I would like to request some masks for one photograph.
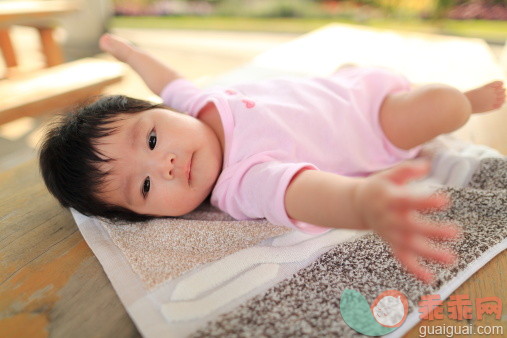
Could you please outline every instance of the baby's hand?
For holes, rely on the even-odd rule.
[[[102,50],[110,54],[120,61],[127,63],[132,69],[138,73],[146,84],[155,94],[160,95],[163,89],[171,82],[176,79],[181,77],[177,72],[153,56],[139,48],[136,47],[127,40],[115,35],[109,34],[104,34],[100,39],[99,44]]]
[[[355,201],[365,227],[373,230],[389,243],[396,258],[404,265],[407,270],[426,283],[431,283],[434,275],[417,261],[418,256],[445,264],[452,264],[456,258],[455,254],[450,250],[430,248],[427,244],[429,238],[440,240],[449,240],[456,239],[460,233],[458,225],[452,224],[443,224],[417,219],[415,216],[418,210],[447,208],[450,202],[447,197],[434,195],[421,197],[408,190],[405,185],[409,180],[425,176],[429,170],[429,163],[421,161],[412,161],[369,177],[358,188]]]
[[[110,34],[103,34],[99,41],[99,45],[102,50],[110,54],[120,61],[128,63],[130,55],[132,54],[135,48],[129,41],[122,38],[118,36]]]

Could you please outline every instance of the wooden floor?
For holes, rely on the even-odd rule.
[[[140,335],[125,311],[100,265],[79,232],[68,210],[61,208],[43,187],[34,159],[35,155],[34,147],[39,140],[41,127],[48,118],[27,118],[7,126],[0,127],[0,200],[2,228],[0,247],[2,281],[0,285],[0,336],[4,336],[1,330],[6,329],[7,337],[44,337],[48,336],[69,337],[105,336],[134,337]],[[214,33],[209,32],[118,30],[118,34],[127,37],[172,65],[188,78],[198,82],[235,68],[249,61],[254,56],[281,43],[294,39],[296,35],[286,34]],[[507,266],[507,253],[504,252],[471,277],[455,294],[468,294],[471,300],[481,297],[496,296],[507,301],[505,285]],[[507,154],[506,112],[505,107],[500,112],[475,118],[468,127],[460,132],[461,137],[496,148]],[[136,75],[129,72],[125,81],[108,89],[112,93],[121,93],[142,98],[154,97]],[[26,41],[24,55],[31,56],[26,59],[27,67],[38,67],[38,47],[29,47],[32,38],[28,32],[20,32]],[[418,328],[426,323],[421,323],[407,335],[412,338],[418,336]],[[449,319],[431,325],[457,325]],[[498,325],[498,321],[488,319],[480,325]],[[24,162],[14,170],[5,170]],[[495,52],[499,55],[501,48],[496,46]],[[464,320],[458,325],[468,325]],[[505,314],[501,322],[505,326]]]

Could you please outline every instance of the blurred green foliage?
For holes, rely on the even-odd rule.
[[[331,22],[359,24],[381,28],[414,30],[424,32],[478,37],[503,44],[507,38],[507,0],[332,0],[113,0],[118,17],[113,21],[114,26],[129,27],[239,30],[289,32],[306,32]],[[483,10],[496,20],[477,20],[470,16],[470,9],[478,13]]]
[[[127,9],[128,15],[143,14],[154,14],[158,11],[163,15],[183,15],[197,12],[191,8],[203,7],[211,9],[205,13],[221,16],[264,17],[342,17],[365,16],[369,15],[395,17],[419,17],[435,19],[441,19],[446,18],[450,10],[461,7],[470,5],[488,10],[493,6],[502,6],[507,12],[507,0],[112,0],[117,9]]]

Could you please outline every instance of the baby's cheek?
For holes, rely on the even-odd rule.
[[[196,209],[200,205],[204,199],[199,196],[199,194],[192,190],[187,186],[176,189],[173,190],[166,199],[163,207],[168,216],[181,216],[189,213]]]

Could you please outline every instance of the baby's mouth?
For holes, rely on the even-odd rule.
[[[194,155],[193,152],[188,163],[185,171],[187,178],[188,185],[190,186],[191,180],[191,168],[192,170],[193,155]]]

